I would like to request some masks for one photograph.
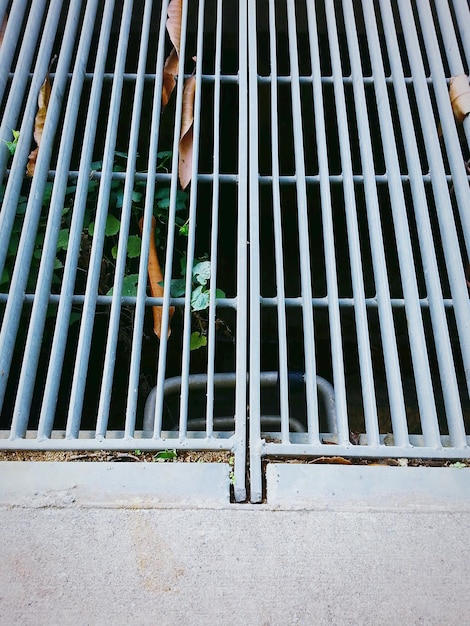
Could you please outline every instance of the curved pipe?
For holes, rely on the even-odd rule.
[[[315,380],[323,402],[326,415],[329,433],[337,433],[337,426],[334,389],[331,383],[318,375]],[[150,392],[145,403],[143,429],[145,431],[154,431],[154,420],[156,393],[156,386]],[[213,381],[214,387],[223,388],[235,388],[237,376],[235,372],[214,374]],[[190,389],[203,389],[207,386],[208,374],[195,374],[189,376],[188,383]],[[278,385],[279,373],[274,371],[260,373],[260,384],[265,387]],[[181,377],[173,377],[166,380],[164,384],[164,396],[180,390],[182,381]],[[300,372],[289,373],[289,380],[292,385],[304,385],[304,374]],[[264,426],[277,425],[280,418],[276,416],[263,416],[260,421]],[[233,425],[233,418],[223,418],[214,418],[214,425],[221,427]],[[305,432],[303,424],[295,418],[290,418],[290,424],[294,432]],[[205,418],[190,420],[192,426],[205,425]]]

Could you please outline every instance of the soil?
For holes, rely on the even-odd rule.
[[[57,451],[3,450],[0,454],[0,461],[69,462],[161,462],[169,463],[176,462],[191,462],[224,463],[233,464],[233,455],[228,451],[178,451],[174,458],[158,458],[158,451],[105,451]]]

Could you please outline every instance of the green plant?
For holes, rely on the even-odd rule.
[[[122,177],[114,177],[111,186],[105,229],[105,237],[99,284],[99,292],[104,295],[112,295],[115,263],[118,253],[118,238],[121,226],[120,216],[123,204],[125,183]],[[122,289],[122,296],[136,296],[137,290],[139,259],[141,252],[141,239],[137,225],[144,209],[146,182],[138,180],[135,184],[132,195],[132,220],[126,246],[126,266]],[[198,329],[191,335],[190,349],[194,350],[207,345],[206,333],[207,320],[202,313],[209,308],[209,284],[211,272],[211,264],[207,256],[195,259],[192,271],[191,296],[191,309]],[[84,290],[94,232],[99,190],[99,183],[94,174],[102,169],[102,161],[92,162],[81,237],[81,246],[75,290],[79,294]],[[75,182],[66,188],[52,281],[52,290],[57,293],[61,287],[63,266],[69,242],[70,230],[76,186]],[[22,194],[19,199],[3,272],[0,278],[0,291],[7,292],[10,286],[11,277],[16,259],[28,198]],[[31,292],[35,289],[44,243],[49,208],[53,187],[53,182],[47,182],[42,202],[43,210],[39,221],[32,261],[26,289]],[[156,246],[163,250],[166,244],[168,225],[168,213],[170,205],[170,186],[158,185],[155,191],[153,211],[157,224],[155,231]],[[175,226],[180,237],[188,237],[189,223],[187,216],[188,193],[178,189],[176,197],[176,213]],[[186,286],[186,254],[176,246],[176,251],[180,256],[180,277],[171,281],[171,296],[184,297]],[[116,151],[113,172],[120,173],[125,171],[126,153]],[[171,157],[171,151],[158,153],[158,169],[162,171]],[[19,133],[13,130],[14,142],[6,142],[11,152],[15,148]],[[74,311],[71,316],[71,324],[80,318],[80,312]],[[5,187],[2,183],[0,187],[0,208],[3,201]],[[224,297],[225,293],[217,288],[216,297]]]
[[[10,141],[2,140],[6,145],[12,156],[15,154],[16,148],[20,134],[20,131],[16,130],[12,130],[13,137],[13,141]]]

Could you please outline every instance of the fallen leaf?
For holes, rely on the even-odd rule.
[[[166,60],[163,71],[162,103],[165,108],[176,85],[176,76],[178,75],[179,67],[179,60],[176,48],[173,48]]]
[[[42,137],[51,91],[51,86],[49,77],[49,73],[48,73],[40,89],[38,99],[38,111],[35,120],[33,136],[37,146],[30,154],[28,158],[27,171],[26,170],[27,176],[32,177],[34,174],[37,157]]]
[[[352,465],[352,462],[349,460],[339,456],[332,456],[330,457],[325,456],[319,457],[314,459],[309,462],[315,464],[335,464]]]
[[[182,18],[182,0],[171,0],[168,7],[166,27],[171,41],[172,42],[178,56],[180,51],[181,26]]]
[[[461,123],[470,112],[470,92],[469,77],[464,74],[456,76],[450,78],[449,95],[454,115],[456,119],[457,123]]]
[[[7,25],[8,20],[8,16],[9,15],[5,14],[1,25],[0,28],[0,47],[1,47],[3,40],[4,35]]]
[[[193,74],[186,80],[183,93],[183,103],[181,129],[179,147],[179,164],[178,169],[181,187],[185,189],[191,180],[193,145],[193,132],[194,106],[196,79]]]
[[[152,297],[163,297],[164,293],[164,289],[162,285],[164,279],[158,257],[155,241],[155,230],[156,222],[153,216],[150,233],[150,242],[148,264],[148,272],[150,287],[150,292]],[[161,337],[162,315],[163,307],[159,306],[152,307],[154,326],[154,332],[159,338]],[[171,333],[170,322],[176,307],[169,307],[168,338]],[[139,227],[142,235],[143,225],[143,217],[139,222]]]

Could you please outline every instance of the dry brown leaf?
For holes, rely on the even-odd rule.
[[[183,93],[183,105],[179,149],[179,165],[178,169],[181,187],[185,189],[191,180],[193,144],[194,101],[195,97],[196,77],[193,75],[186,80]]]
[[[330,457],[324,456],[313,459],[310,463],[315,464],[333,464],[352,465],[352,462],[348,459],[338,456],[332,456]]]
[[[33,136],[37,146],[30,154],[28,158],[27,171],[26,170],[27,176],[32,177],[34,174],[35,166],[45,124],[46,116],[50,98],[51,90],[51,86],[49,77],[49,73],[48,73],[40,89],[38,99],[38,111],[35,120]]]
[[[155,230],[156,222],[153,216],[152,221],[150,235],[150,240],[148,264],[148,272],[150,287],[150,292],[152,297],[163,297],[164,293],[164,289],[161,284],[164,278],[159,261],[155,241]],[[161,337],[162,317],[163,307],[155,305],[152,309],[154,324],[154,332],[159,338]],[[171,333],[170,323],[176,307],[169,307],[168,338]],[[139,227],[142,235],[143,225],[143,217],[139,222]]]
[[[178,75],[179,67],[179,60],[176,48],[173,48],[166,60],[163,71],[162,103],[165,108],[176,85],[176,76]]]
[[[170,38],[179,57],[180,47],[182,12],[182,0],[171,0],[168,7],[166,27]]]
[[[9,15],[5,14],[1,25],[0,28],[0,47],[1,47],[3,40],[4,35],[7,25],[8,20],[8,16]]]
[[[470,112],[470,90],[469,77],[464,74],[450,78],[449,95],[454,115],[456,119],[457,123],[461,123]]]

